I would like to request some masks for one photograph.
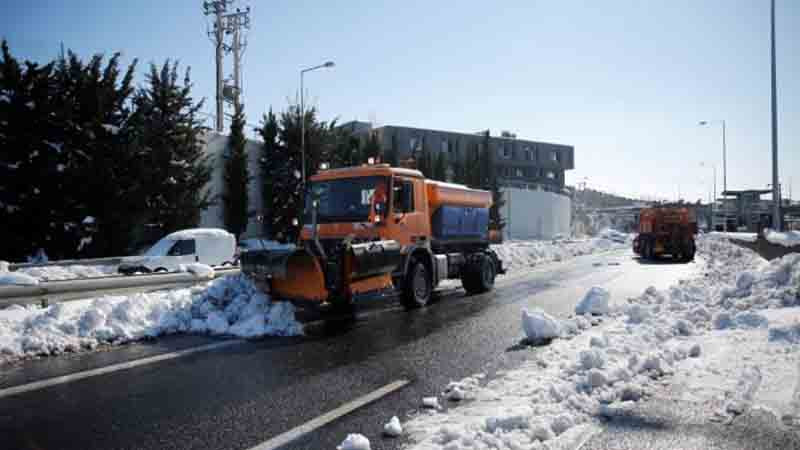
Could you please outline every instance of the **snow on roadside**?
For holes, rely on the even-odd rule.
[[[29,286],[34,286],[39,284],[39,280],[36,278],[23,273],[11,272],[0,272],[0,286],[10,285]]]
[[[40,281],[50,281],[67,280],[98,277],[116,275],[117,265],[70,265],[60,266],[54,265],[52,266],[45,266],[22,268],[11,272],[27,275],[35,278]]]
[[[293,306],[285,302],[273,302],[243,275],[221,277],[202,286],[120,296],[108,296],[96,299],[62,303],[43,308],[13,306],[0,311],[0,363],[26,357],[55,355],[65,352],[92,349],[101,344],[116,344],[173,333],[202,333],[249,338],[267,335],[289,336],[302,334],[302,326],[295,319]]]
[[[534,240],[511,240],[492,246],[492,248],[503,262],[505,268],[510,271],[523,269],[539,264],[556,261],[562,261],[579,256],[617,249],[630,248],[631,236],[614,230],[605,230],[596,237],[587,239],[569,240],[542,241]]]
[[[710,233],[709,232],[708,236],[719,238],[724,238],[737,240],[749,242],[756,242],[757,238],[757,233],[745,232],[722,232],[714,231]]]
[[[581,429],[596,427],[601,417],[616,415],[640,400],[671,386],[688,399],[708,403],[723,401],[718,414],[731,417],[759,404],[774,412],[785,422],[798,423],[798,405],[791,404],[800,358],[796,343],[800,340],[800,255],[792,254],[768,263],[753,253],[716,237],[700,238],[697,245],[706,262],[706,276],[678,283],[663,291],[651,287],[624,307],[612,309],[602,325],[580,333],[589,326],[573,327],[577,334],[564,333],[518,368],[502,373],[491,381],[478,383],[473,376],[456,383],[462,392],[460,403],[448,403],[445,411],[424,410],[403,424],[412,448],[428,450],[555,448],[574,438]],[[560,323],[574,323],[581,316]]]
[[[800,246],[800,231],[794,231],[778,232],[771,230],[766,233],[766,238],[769,242],[787,247]]]

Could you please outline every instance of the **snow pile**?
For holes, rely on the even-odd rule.
[[[51,266],[42,266],[17,269],[14,273],[19,273],[31,276],[41,281],[53,281],[100,277],[107,276],[116,275],[117,266],[111,265],[70,265],[60,266],[55,265]]]
[[[555,319],[540,309],[535,309],[531,311],[525,310],[522,311],[522,328],[526,335],[529,342],[534,343],[540,343],[545,342],[560,336],[562,332],[562,328],[558,320]]]
[[[193,274],[200,278],[205,278],[212,279],[216,273],[212,267],[205,264],[197,263],[190,263],[192,264],[180,265],[179,268],[179,272],[188,272]]]
[[[800,231],[796,231],[778,232],[772,230],[768,230],[766,234],[766,238],[769,242],[787,247],[800,246]]]
[[[579,256],[612,250],[628,248],[631,236],[611,230],[606,230],[597,237],[576,240],[540,241],[530,240],[511,240],[491,247],[498,255],[503,262],[506,269],[513,270],[520,270],[540,264],[549,262],[566,260]]]
[[[712,404],[722,396],[724,401],[719,413],[727,416],[739,414],[756,404],[765,404],[778,411],[793,414],[791,405],[781,408],[782,403],[790,402],[796,379],[800,376],[800,351],[795,347],[800,340],[800,305],[797,300],[800,283],[800,257],[793,255],[768,263],[751,253],[720,238],[701,238],[697,247],[707,263],[705,276],[682,282],[665,290],[649,288],[626,308],[609,312],[609,317],[600,328],[589,329],[583,316],[560,323],[564,327],[571,323],[577,335],[568,340],[557,340],[519,368],[505,372],[487,383],[458,382],[466,401],[441,413],[419,414],[404,424],[413,448],[429,450],[556,448],[571,441],[580,430],[594,426],[598,418],[621,414],[636,402],[662,391],[670,380],[681,378],[680,387],[687,386],[688,399]],[[584,321],[579,328],[577,318]]]
[[[714,231],[714,232],[709,233],[709,237],[730,239],[748,242],[756,242],[757,238],[757,233],[743,232],[718,232]]]
[[[302,327],[295,319],[293,306],[285,302],[271,302],[268,296],[261,292],[244,276],[239,275],[219,278],[203,286],[121,296],[109,296],[96,299],[56,304],[43,309],[18,307],[0,310],[0,360],[10,360],[28,356],[58,354],[63,352],[90,349],[105,343],[117,344],[149,337],[177,333],[202,333],[250,338],[268,335],[290,336],[302,334]]]
[[[337,445],[337,450],[371,450],[370,441],[364,436],[360,434],[348,434],[345,440],[338,446]]]
[[[575,313],[580,315],[593,314],[598,315],[607,314],[609,311],[609,301],[610,295],[608,291],[599,287],[592,287],[579,303],[575,306]]]
[[[31,276],[24,273],[14,272],[0,272],[0,285],[14,285],[31,286],[38,285],[40,281],[36,278]]]

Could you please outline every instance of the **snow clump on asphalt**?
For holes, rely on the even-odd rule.
[[[529,342],[535,344],[549,341],[560,336],[562,332],[562,328],[558,320],[546,313],[542,310],[537,308],[530,311],[523,309],[522,314],[522,328],[526,335]]]
[[[592,287],[583,298],[575,307],[575,313],[581,315],[590,314],[601,315],[609,313],[609,303],[610,295],[608,291],[599,287]]]
[[[337,450],[371,450],[370,441],[364,436],[360,434],[348,434],[345,440],[338,446],[337,445]]]
[[[393,416],[388,423],[384,424],[384,431],[383,431],[386,436],[393,437],[397,437],[403,434],[403,429],[398,417],[397,416]]]
[[[101,344],[116,344],[173,333],[199,333],[251,338],[267,335],[289,336],[302,334],[302,325],[295,320],[293,305],[285,302],[271,302],[269,296],[262,292],[244,275],[221,277],[202,286],[135,294],[127,296],[114,296],[57,304],[45,308],[17,307],[0,310],[0,361],[40,355],[52,355],[85,349],[92,349]]]
[[[723,390],[727,400],[721,414],[738,414],[757,403],[763,403],[781,412],[782,405],[769,403],[792,398],[793,384],[781,380],[797,379],[800,353],[794,348],[800,339],[800,305],[797,298],[800,285],[800,255],[791,255],[769,262],[720,238],[698,238],[701,268],[706,274],[662,290],[650,288],[624,308],[608,311],[608,318],[600,327],[589,330],[588,320],[581,316],[560,322],[560,326],[578,332],[570,339],[555,340],[517,368],[503,372],[487,383],[458,383],[464,401],[442,413],[415,415],[403,425],[414,449],[435,450],[545,448],[557,448],[585,427],[595,427],[598,418],[618,415],[651,395],[662,391],[672,379],[680,378],[694,400],[701,399],[711,405]],[[578,318],[586,321],[579,327]]]

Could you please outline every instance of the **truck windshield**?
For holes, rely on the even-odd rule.
[[[319,200],[318,214],[317,219],[319,223],[346,222],[361,222],[369,220],[373,199],[377,192],[376,202],[382,202],[384,214],[387,208],[388,177],[372,176],[311,182],[309,193],[314,195],[306,195],[304,223],[308,224],[312,223],[311,210],[312,197],[316,196]]]

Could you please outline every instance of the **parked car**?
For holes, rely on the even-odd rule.
[[[237,250],[235,236],[225,230],[210,228],[199,228],[178,231],[167,235],[156,243],[141,256],[129,257],[123,259],[118,269],[123,274],[178,271],[181,264],[200,263],[212,266],[225,266],[234,264]]]

